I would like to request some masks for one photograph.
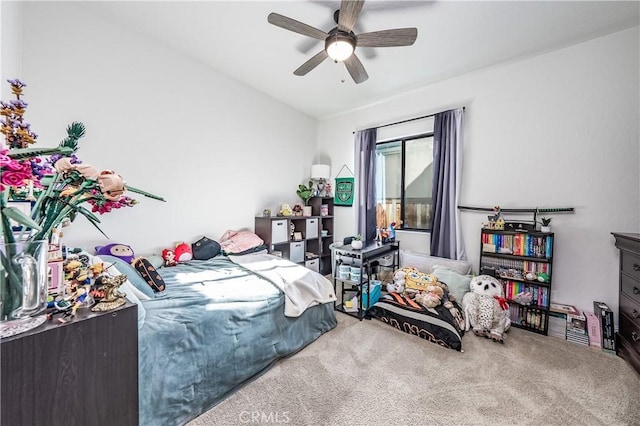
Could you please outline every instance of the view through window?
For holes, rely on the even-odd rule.
[[[379,142],[376,147],[376,193],[377,227],[386,228],[395,221],[395,229],[430,231],[432,216],[433,150],[433,133],[428,133],[409,137]]]

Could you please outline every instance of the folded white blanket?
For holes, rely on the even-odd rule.
[[[326,303],[334,302],[336,298],[332,283],[321,274],[287,260],[268,254],[258,253],[239,256],[228,256],[233,262],[269,280],[282,290],[285,296],[285,316],[292,317],[298,317],[309,307]]]

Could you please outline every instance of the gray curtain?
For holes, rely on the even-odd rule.
[[[430,255],[453,259],[466,260],[466,254],[464,248],[460,226],[460,217],[457,209],[461,174],[463,135],[463,109],[459,108],[436,114],[434,128],[434,169],[432,198],[433,202],[433,213],[430,251]]]
[[[367,241],[375,240],[376,228],[375,182],[375,154],[377,135],[377,129],[373,128],[359,131],[355,133],[355,151],[354,155],[355,165],[356,188],[355,193],[357,234],[362,235],[363,239]]]

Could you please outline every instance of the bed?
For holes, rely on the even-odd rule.
[[[447,348],[462,351],[462,338],[464,334],[464,316],[462,308],[455,300],[450,308],[440,305],[433,308],[426,308],[397,293],[390,293],[374,305],[368,314],[406,333],[414,335]],[[400,250],[400,261],[401,267],[413,267],[424,273],[436,275],[439,281],[447,284],[451,295],[458,301],[462,301],[463,296],[469,289],[471,264],[466,261],[447,259],[414,252],[406,250]]]
[[[456,302],[452,303],[452,308],[447,308],[442,305],[431,308],[426,308],[416,303],[403,295],[396,293],[390,293],[373,305],[368,314],[406,333],[414,335],[447,348],[462,351],[462,337],[464,333],[464,323],[462,309]]]
[[[127,289],[140,299],[139,326],[139,417],[141,425],[178,425],[183,424],[216,405],[238,388],[267,370],[280,359],[295,353],[337,325],[333,306],[334,294],[330,282],[320,275],[301,266],[272,256],[251,254],[244,256],[218,256],[206,261],[193,260],[176,266],[158,269],[166,284],[165,290],[150,297],[141,295],[136,285]],[[125,263],[106,256],[99,256],[106,262],[114,262],[119,271],[136,281],[135,270]]]

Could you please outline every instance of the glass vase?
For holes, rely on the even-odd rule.
[[[29,330],[43,324],[46,320],[45,312],[47,304],[47,269],[48,243],[45,239],[41,241],[28,241],[12,243],[0,243],[0,255],[1,259],[0,276],[0,338],[12,336]]]

